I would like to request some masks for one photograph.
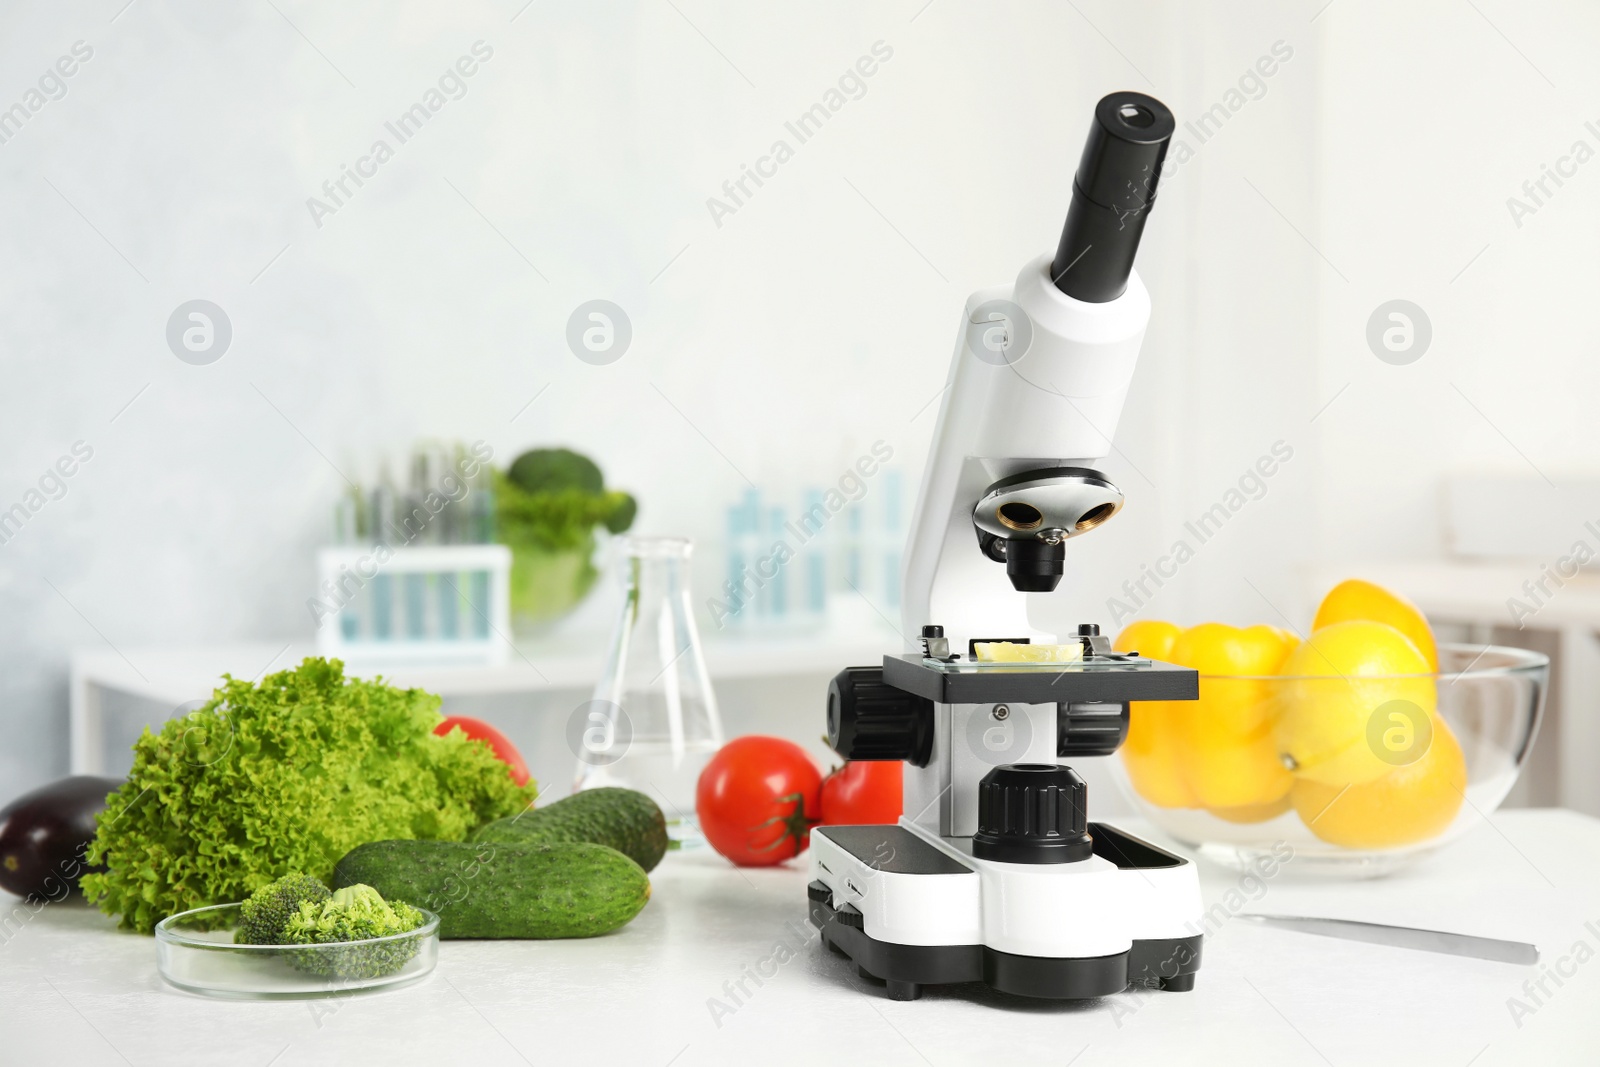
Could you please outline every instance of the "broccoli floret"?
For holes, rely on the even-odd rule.
[[[616,534],[623,533],[631,527],[637,515],[638,506],[635,498],[626,493],[607,494],[616,498],[616,502],[604,520],[604,524],[611,533]]]
[[[303,944],[328,943],[370,939],[406,932],[422,924],[423,918],[419,911],[404,902],[386,902],[378,891],[365,884],[356,884],[336,891],[320,903],[308,901],[301,904],[296,913],[289,917],[285,931],[286,943]]]
[[[533,449],[520,455],[511,465],[508,471],[509,479],[530,494],[575,489],[594,496],[603,492],[604,482],[601,470],[591,459],[568,449]]]
[[[402,901],[386,902],[378,891],[362,883],[337,890],[324,902],[303,901],[296,913],[290,916],[285,929],[285,944],[314,945],[363,941],[405,933],[423,926],[426,919],[419,910]],[[397,971],[420,950],[422,938],[405,938],[390,942],[351,945],[347,949],[289,952],[289,962],[299,970],[332,978],[357,979],[375,978]]]
[[[300,873],[292,873],[259,888],[241,905],[239,922],[235,935],[237,943],[264,945],[286,944],[285,931],[291,917],[296,915],[303,904],[317,905],[333,896],[328,888],[316,878]]]

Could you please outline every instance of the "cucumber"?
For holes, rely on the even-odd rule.
[[[669,844],[663,811],[645,794],[625,788],[603,787],[578,792],[551,805],[484,824],[471,837],[471,841],[529,845],[586,842],[605,845],[623,853],[648,872],[660,862]]]
[[[610,847],[589,843],[562,843],[538,846],[413,840],[389,840],[360,845],[338,861],[331,884],[335,889],[361,883],[372,886],[387,900],[401,900],[440,914],[440,938],[578,938],[603,934],[626,924],[644,907],[650,896],[650,882],[641,867]]]

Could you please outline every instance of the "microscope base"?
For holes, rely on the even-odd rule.
[[[970,914],[967,943],[902,944],[866,934],[867,912],[874,912],[874,925],[930,933],[978,905],[978,870],[966,865],[974,862],[947,847],[937,847],[904,826],[821,827],[813,831],[813,880],[808,887],[810,922],[820,930],[824,946],[851,959],[860,978],[883,982],[890,1000],[917,1000],[925,986],[981,981],[1005,993],[1043,999],[1084,999],[1114,994],[1136,985],[1178,992],[1192,990],[1201,955],[1202,935],[1126,939],[1124,951],[1092,956],[1041,956],[1003,951],[981,943],[981,918]],[[1156,859],[1149,872],[1188,862],[1105,825],[1091,823],[1097,853],[1115,854],[1121,871],[1139,870],[1133,857]],[[856,894],[860,882],[878,889]],[[876,914],[885,907],[898,912],[892,916]],[[1189,895],[1181,884],[1174,887],[1183,898]],[[1070,909],[1074,901],[1064,898],[1062,906]]]
[[[1200,957],[1202,936],[1174,939],[1135,940],[1127,953],[1078,959],[1022,956],[1001,952],[980,945],[908,946],[872,939],[852,923],[860,918],[836,911],[824,900],[811,901],[811,923],[819,928],[824,946],[852,960],[859,978],[884,983],[890,1000],[918,1000],[925,986],[981,981],[1002,992],[1043,999],[1085,999],[1118,993],[1133,985],[1153,986],[1165,991],[1183,992],[1193,990]],[[812,883],[814,894],[821,883]]]

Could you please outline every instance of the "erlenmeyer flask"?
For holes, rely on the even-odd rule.
[[[592,698],[573,718],[568,736],[579,758],[575,790],[607,786],[625,786],[651,795],[665,812],[670,835],[684,844],[702,843],[694,811],[695,789],[700,772],[725,739],[691,607],[689,573],[692,542],[685,538],[629,537],[620,542],[625,595],[603,672]]]

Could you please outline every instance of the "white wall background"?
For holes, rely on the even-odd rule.
[[[578,446],[642,499],[641,529],[715,539],[744,478],[775,486],[830,480],[876,438],[890,442],[915,482],[964,296],[1055,245],[1093,101],[1119,87],[1157,94],[1185,123],[1218,104],[1280,40],[1294,53],[1204,144],[1165,183],[1139,262],[1157,309],[1109,470],[1131,499],[1117,523],[1074,546],[1075,571],[1052,609],[1066,622],[1093,617],[1280,439],[1295,456],[1144,608],[1177,620],[1304,621],[1311,605],[1300,577],[1310,562],[1438,552],[1437,478],[1462,466],[1582,468],[1594,457],[1594,303],[1600,162],[1589,164],[1519,229],[1504,202],[1600,120],[1593,56],[1600,12],[1585,4],[1103,2],[730,4],[706,0],[431,4],[111,1],[7,6],[0,13],[0,108],[15,102],[80,39],[94,55],[0,150],[0,509],[11,506],[79,439],[95,455],[0,553],[0,796],[65,772],[68,649],[311,635],[303,604],[343,470],[358,478],[423,435],[488,440],[503,458],[540,442]],[[704,204],[880,40],[894,50],[867,87],[720,228]],[[481,39],[493,59],[336,214],[314,225],[305,203]],[[620,363],[593,368],[568,353],[563,328],[574,306],[599,296],[627,309],[636,339]],[[1382,364],[1364,342],[1372,308],[1397,296],[1421,304],[1434,324],[1433,348],[1410,367]],[[234,324],[232,349],[209,367],[180,363],[163,340],[169,314],[196,296],[221,304]]]

